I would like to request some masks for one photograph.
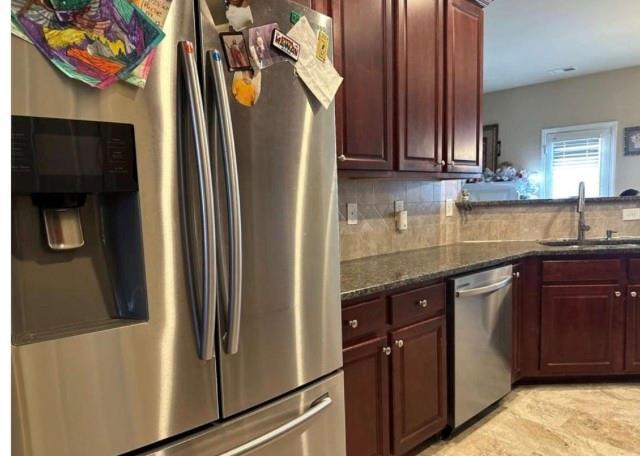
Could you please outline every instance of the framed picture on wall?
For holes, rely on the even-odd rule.
[[[640,155],[640,125],[635,127],[629,127],[624,129],[624,145],[625,143],[624,155]]]
[[[488,168],[495,172],[498,162],[501,151],[500,152],[501,143],[499,139],[499,124],[493,124],[483,126],[483,148],[484,152],[483,157],[483,171]]]

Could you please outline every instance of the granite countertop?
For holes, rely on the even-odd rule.
[[[460,201],[456,202],[457,207],[462,208],[470,208],[513,206],[557,205],[570,204],[576,204],[578,197],[571,197],[560,199],[539,199],[517,200],[476,201],[462,202]],[[586,204],[599,203],[623,203],[632,202],[630,203],[640,202],[640,196],[618,196],[614,197],[594,197],[586,198]]]
[[[499,264],[537,255],[556,255],[565,256],[587,254],[640,253],[640,245],[623,244],[619,245],[567,247],[556,247],[546,246],[534,241],[506,241],[502,242],[465,242],[430,248],[388,254],[341,262],[341,299],[346,300],[386,291],[403,286],[456,275]]]

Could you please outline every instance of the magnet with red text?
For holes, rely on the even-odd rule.
[[[298,61],[300,50],[300,46],[297,42],[281,32],[280,30],[274,28],[273,32],[271,45],[276,49],[293,60]]]

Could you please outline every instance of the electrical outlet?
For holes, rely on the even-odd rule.
[[[454,205],[455,203],[453,199],[447,199],[445,202],[445,215],[446,217],[450,217],[453,216],[454,209]]]
[[[347,223],[350,225],[354,225],[358,224],[358,214],[357,203],[348,203],[347,206]]]
[[[623,221],[625,221],[640,220],[640,208],[632,208],[630,209],[623,209],[622,214]]]

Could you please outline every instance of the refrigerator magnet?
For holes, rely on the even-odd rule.
[[[243,34],[239,32],[226,32],[219,34],[229,71],[239,71],[250,70],[252,69],[249,58],[245,39]]]
[[[297,42],[281,32],[280,30],[274,28],[273,32],[272,41],[271,45],[276,49],[293,60],[298,61],[300,50],[300,46]]]
[[[260,96],[261,90],[261,72],[257,72],[253,75],[251,71],[239,71],[234,73],[231,90],[235,100],[240,104],[247,107],[250,107],[256,104]]]
[[[274,30],[278,28],[277,22],[255,27],[248,29],[248,45],[250,54],[253,61],[258,69],[262,70],[276,63],[286,61],[285,57],[271,48],[269,39],[270,41]]]
[[[249,0],[225,0],[226,11],[225,14],[231,28],[237,31],[245,29],[253,24],[253,18]]]
[[[317,35],[316,50],[316,58],[324,63],[327,59],[329,47],[329,37],[327,33],[323,30],[319,30]]]

